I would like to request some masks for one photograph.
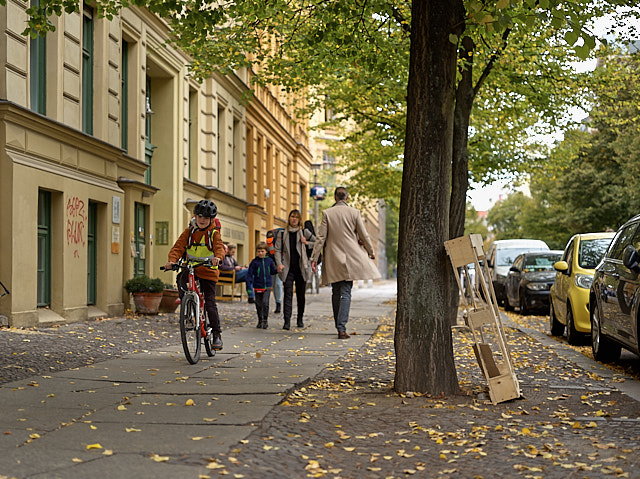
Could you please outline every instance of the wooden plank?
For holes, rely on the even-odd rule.
[[[495,316],[491,310],[487,307],[481,309],[471,310],[467,312],[467,324],[470,328],[475,329],[479,329],[484,326],[495,326],[496,322]]]
[[[520,392],[518,382],[514,374],[506,374],[491,378],[488,381],[489,385],[490,397],[493,403],[495,404],[518,398],[520,397]]]
[[[489,345],[485,343],[477,343],[473,345],[473,349],[479,364],[481,365],[484,374],[487,379],[498,376],[500,375],[500,371],[494,360],[492,351]]]

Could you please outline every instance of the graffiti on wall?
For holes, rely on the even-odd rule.
[[[78,249],[80,245],[84,247],[85,245],[85,228],[87,220],[87,215],[85,207],[85,202],[76,196],[68,198],[66,206],[66,237],[67,245],[75,249],[73,253],[74,258],[79,258],[80,256]]]

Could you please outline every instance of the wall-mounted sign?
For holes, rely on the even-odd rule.
[[[120,224],[121,220],[121,201],[120,197],[116,196],[112,196],[112,222],[116,224]]]
[[[111,252],[115,254],[119,253],[120,249],[120,228],[121,227],[112,225],[112,235],[111,248]]]

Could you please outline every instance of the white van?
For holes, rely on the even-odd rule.
[[[497,301],[501,306],[504,302],[506,297],[505,290],[506,279],[510,268],[516,257],[522,253],[530,251],[546,251],[551,250],[543,240],[525,239],[512,239],[510,240],[499,240],[495,241],[491,244],[487,253],[487,263]]]

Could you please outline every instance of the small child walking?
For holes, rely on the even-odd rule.
[[[249,266],[246,278],[247,293],[250,295],[255,292],[255,303],[258,319],[257,328],[267,329],[268,325],[268,319],[270,291],[272,287],[272,276],[276,274],[277,270],[274,262],[272,258],[267,256],[267,242],[259,242],[256,246],[256,257],[251,262]]]

